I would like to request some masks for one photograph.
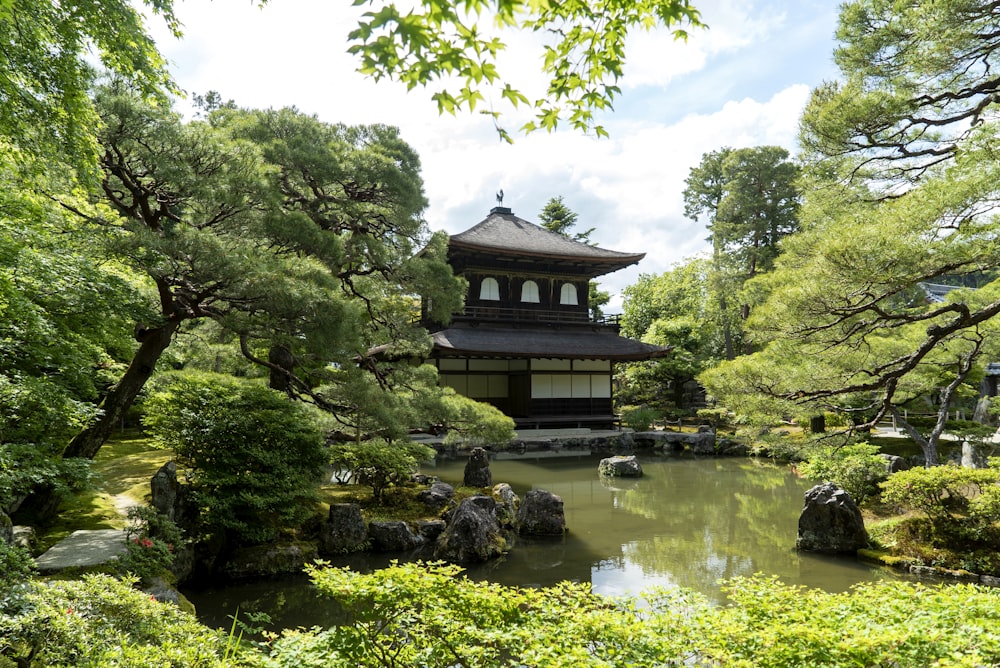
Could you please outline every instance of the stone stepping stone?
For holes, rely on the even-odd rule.
[[[77,530],[35,559],[39,572],[44,574],[57,572],[69,568],[76,568],[100,565],[117,558],[126,552],[125,530],[109,529],[105,530]]]

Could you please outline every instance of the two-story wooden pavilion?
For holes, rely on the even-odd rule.
[[[612,366],[614,362],[643,360],[666,355],[669,349],[619,337],[617,320],[596,322],[590,318],[588,281],[639,262],[645,253],[623,253],[585,244],[550,231],[515,216],[509,208],[494,207],[487,218],[470,229],[450,237],[448,259],[456,274],[466,277],[469,287],[465,308],[446,328],[426,322],[433,339],[432,361],[438,367],[440,383],[472,398],[492,404],[514,419],[518,426],[554,427],[575,426],[608,427],[613,424]]]

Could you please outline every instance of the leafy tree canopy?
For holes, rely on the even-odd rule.
[[[953,0],[900,3],[889,0],[852,1],[843,6],[836,35],[839,43],[833,56],[843,76],[816,89],[803,117],[801,140],[808,153],[829,161],[849,158],[840,166],[842,178],[880,178],[879,191],[892,193],[923,176],[929,168],[952,160],[981,125],[993,123],[1000,86],[998,68],[1000,19],[995,3],[987,0]]]
[[[624,72],[626,38],[630,30],[666,26],[678,40],[686,38],[684,27],[702,27],[699,12],[686,0],[657,0],[590,2],[533,2],[522,0],[472,0],[461,3],[424,0],[416,6],[399,7],[394,3],[376,3],[349,36],[350,50],[361,58],[360,71],[377,79],[395,78],[410,88],[444,84],[433,96],[441,113],[489,107],[482,112],[494,118],[500,135],[510,142],[511,136],[499,123],[501,115],[481,92],[486,85],[498,88],[501,102],[515,108],[526,104],[534,108],[535,118],[522,126],[522,131],[554,130],[563,122],[575,129],[607,135],[594,114],[610,109],[620,91],[617,82]],[[530,31],[548,36],[542,48],[540,68],[549,81],[545,94],[532,101],[500,71],[500,56],[507,46],[495,33],[510,29]]]
[[[172,89],[165,62],[146,32],[142,15],[136,5],[126,0],[77,0],[71,3],[48,0],[7,0],[0,4],[0,46],[4,55],[0,68],[0,132],[33,156],[57,155],[70,160],[78,167],[91,168],[98,151],[93,137],[97,118],[89,94],[95,71],[87,59],[95,50],[102,66],[112,73],[129,81],[134,88],[146,95],[161,93]],[[170,0],[144,0],[144,4],[164,20],[176,36],[180,34]]]
[[[842,7],[838,59],[843,81],[819,88],[802,120],[806,146],[808,195],[802,210],[802,232],[784,239],[776,270],[752,284],[759,298],[765,300],[751,318],[754,335],[769,346],[757,357],[702,376],[726,401],[747,402],[748,392],[779,400],[774,410],[788,410],[790,404],[810,404],[817,409],[848,410],[867,426],[923,397],[939,416],[930,432],[907,429],[922,444],[928,465],[937,462],[937,444],[950,408],[979,376],[985,357],[993,353],[1000,286],[990,282],[975,290],[954,290],[941,302],[929,302],[919,285],[967,275],[988,276],[997,268],[997,142],[1000,137],[989,92],[991,47],[970,32],[986,30],[996,21],[993,3],[953,1],[901,4],[869,0],[857,0]]]

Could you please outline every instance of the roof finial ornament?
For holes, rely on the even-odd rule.
[[[504,193],[502,189],[501,189],[497,192],[496,197],[498,204],[498,206],[502,207],[503,205],[503,201]]]

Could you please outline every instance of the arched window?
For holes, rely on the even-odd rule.
[[[482,280],[479,296],[480,300],[484,300],[499,301],[499,288],[497,280],[491,277],[487,277]]]
[[[521,297],[521,302],[530,303],[539,303],[539,292],[537,283],[531,280],[527,280],[522,284]]]
[[[564,283],[561,288],[560,301],[560,305],[578,305],[578,295],[576,286],[571,283]]]

